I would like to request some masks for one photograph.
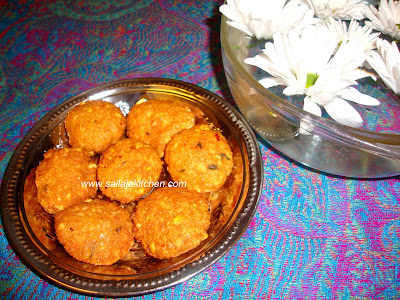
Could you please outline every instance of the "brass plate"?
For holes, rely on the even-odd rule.
[[[41,119],[29,132],[19,145],[11,159],[4,175],[1,194],[2,218],[6,234],[15,251],[30,268],[45,279],[56,285],[74,292],[95,296],[116,297],[141,295],[161,290],[185,281],[210,266],[225,254],[239,239],[247,227],[256,210],[262,189],[263,175],[263,164],[258,144],[253,131],[242,116],[228,103],[216,95],[200,87],[180,81],[160,78],[141,78],[114,82],[93,88],[70,99],[55,108]],[[80,262],[69,256],[55,238],[52,215],[46,213],[38,203],[33,179],[34,169],[42,159],[45,152],[52,147],[64,147],[68,142],[64,127],[64,121],[68,113],[75,105],[88,100],[101,99],[114,103],[126,114],[135,103],[142,99],[164,99],[166,98],[184,102],[199,110],[198,122],[211,122],[222,130],[232,149],[234,160],[234,170],[221,190],[208,195],[217,205],[213,209],[212,224],[209,230],[209,237],[195,249],[174,259],[166,260],[157,260],[146,255],[139,244],[135,244],[128,256],[111,266],[96,266]]]

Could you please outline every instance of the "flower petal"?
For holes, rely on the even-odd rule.
[[[338,96],[347,100],[349,100],[359,104],[371,106],[376,106],[380,104],[380,101],[368,95],[364,94],[360,92],[357,89],[350,87],[347,88],[337,92],[337,96]]]
[[[333,17],[337,19],[339,18],[345,20],[356,19],[360,20],[364,18],[363,13],[366,7],[363,0],[346,0],[342,1],[322,0],[305,0],[310,4],[314,10],[317,17],[323,18]]]
[[[321,110],[319,106],[310,99],[310,97],[305,97],[304,100],[303,109],[308,112],[315,115],[320,116],[321,116]],[[314,130],[314,126],[312,122],[312,121],[307,118],[302,118],[300,122],[300,124],[299,133],[305,135],[310,135],[312,134]]]
[[[326,111],[333,119],[339,123],[352,127],[356,127],[357,128],[363,126],[363,120],[359,113],[348,103],[344,100],[338,97],[336,97],[333,101],[326,105],[324,107]]]
[[[316,23],[318,21],[314,17],[314,12],[304,3],[300,0],[230,0],[225,4],[221,5],[219,9],[221,13],[231,20],[228,24],[241,30],[250,36],[254,36],[258,39],[270,39],[275,32],[285,33],[292,29],[299,30],[303,29],[307,25]]]
[[[383,60],[377,51],[371,51],[367,57],[367,61],[374,70],[382,77],[390,77],[390,75],[386,69],[386,66]]]
[[[390,36],[396,39],[400,39],[400,31],[396,24],[400,24],[400,5],[399,1],[387,0],[381,0],[379,4],[379,12],[372,4],[367,8],[364,13],[365,17],[372,21],[365,21],[366,25],[374,29]]]
[[[248,30],[246,26],[243,26],[243,24],[239,22],[229,21],[228,20],[227,24],[241,31],[247,35],[250,36],[252,36],[252,32]]]
[[[307,96],[304,99],[303,109],[308,112],[318,116],[321,116],[322,113],[320,108],[318,104],[311,100],[311,98]]]
[[[359,38],[348,41],[343,41],[336,53],[332,58],[329,65],[342,69],[342,73],[346,73],[350,70],[353,70],[361,66],[364,61],[366,57],[365,53]]]
[[[297,82],[293,82],[293,84],[289,85],[283,90],[283,94],[287,96],[300,95],[305,94],[305,88],[301,86],[298,85]]]
[[[241,22],[242,20],[242,18],[240,12],[235,8],[227,4],[226,4],[219,6],[219,11],[229,19],[235,22]]]
[[[377,72],[384,83],[391,89],[398,94],[400,93],[400,53],[395,42],[390,43],[386,40],[378,39],[376,43],[377,45],[377,51],[371,51],[367,57],[367,61],[370,66]]]
[[[332,68],[326,70],[319,76],[315,84],[308,89],[310,95],[317,92],[327,92],[334,93],[345,88],[352,85],[356,85],[358,83],[354,80],[342,77],[342,75],[336,68]]]
[[[366,77],[370,77],[374,80],[378,79],[376,77],[375,75],[365,70],[360,69],[356,69],[349,73],[349,77],[355,80],[361,79]]]
[[[278,78],[270,77],[268,78],[266,78],[259,80],[259,83],[264,87],[268,89],[268,88],[279,85],[283,85],[286,83]]]
[[[329,92],[325,91],[315,92],[311,92],[310,94],[310,89],[308,89],[307,92],[307,96],[309,96],[312,101],[320,105],[324,106],[330,103],[334,100],[335,96],[335,95]]]

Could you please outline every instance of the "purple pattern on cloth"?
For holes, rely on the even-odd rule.
[[[141,297],[146,299],[400,299],[400,177],[381,180],[354,180],[328,176],[305,168],[280,155],[263,141],[259,140],[264,162],[264,187],[259,207],[246,232],[233,248],[215,264],[193,278],[170,289]],[[115,80],[150,76],[178,79],[204,87],[233,103],[224,75],[220,50],[219,35],[220,15],[218,8],[222,1],[97,1],[48,1],[30,0],[9,2],[0,0],[0,133],[1,137],[0,158],[0,173],[2,177],[13,152],[30,128],[47,112],[65,100],[91,87]],[[21,262],[8,243],[1,222],[0,239],[0,299],[87,299],[91,298],[57,288],[36,275]]]

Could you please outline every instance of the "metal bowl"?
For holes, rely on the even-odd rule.
[[[223,62],[227,80],[234,99],[240,111],[255,131],[266,141],[286,156],[302,164],[317,170],[336,175],[359,178],[377,178],[394,176],[400,174],[400,132],[379,132],[363,129],[357,129],[342,125],[332,120],[310,114],[286,99],[276,91],[264,88],[256,79],[260,76],[259,69],[245,64],[244,59],[254,55],[253,51],[258,42],[248,37],[243,33],[227,24],[227,18],[223,15],[221,25],[221,38]],[[392,101],[391,106],[399,110],[399,98],[384,96],[384,103]],[[306,135],[299,132],[300,122],[305,122],[312,130]],[[364,110],[375,117],[379,112]],[[387,114],[381,114],[383,118]]]
[[[252,130],[240,114],[228,103],[213,93],[194,85],[175,80],[155,78],[142,78],[109,83],[89,90],[74,97],[55,108],[41,119],[29,132],[19,145],[9,163],[2,182],[1,200],[3,225],[10,243],[23,261],[35,272],[45,279],[56,285],[74,292],[97,296],[132,296],[145,294],[171,287],[188,279],[210,266],[225,254],[242,235],[255,212],[261,194],[263,177],[262,159],[257,141]],[[186,103],[198,111],[198,122],[211,122],[220,128],[230,144],[233,154],[234,168],[226,183],[220,191],[206,195],[214,200],[219,199],[221,204],[214,208],[208,239],[191,251],[173,259],[165,260],[154,259],[146,255],[138,242],[131,249],[129,255],[112,266],[95,266],[77,261],[66,253],[55,237],[53,217],[42,209],[37,200],[33,177],[35,168],[43,158],[43,154],[50,148],[65,146],[68,142],[64,126],[64,121],[68,113],[75,105],[88,100],[101,99],[114,103],[126,114],[137,101],[144,99],[166,99],[178,100]]]

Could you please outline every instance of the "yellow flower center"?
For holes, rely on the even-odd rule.
[[[319,76],[319,75],[312,73],[307,73],[306,86],[306,88],[308,88],[313,85],[314,85],[317,80]]]

